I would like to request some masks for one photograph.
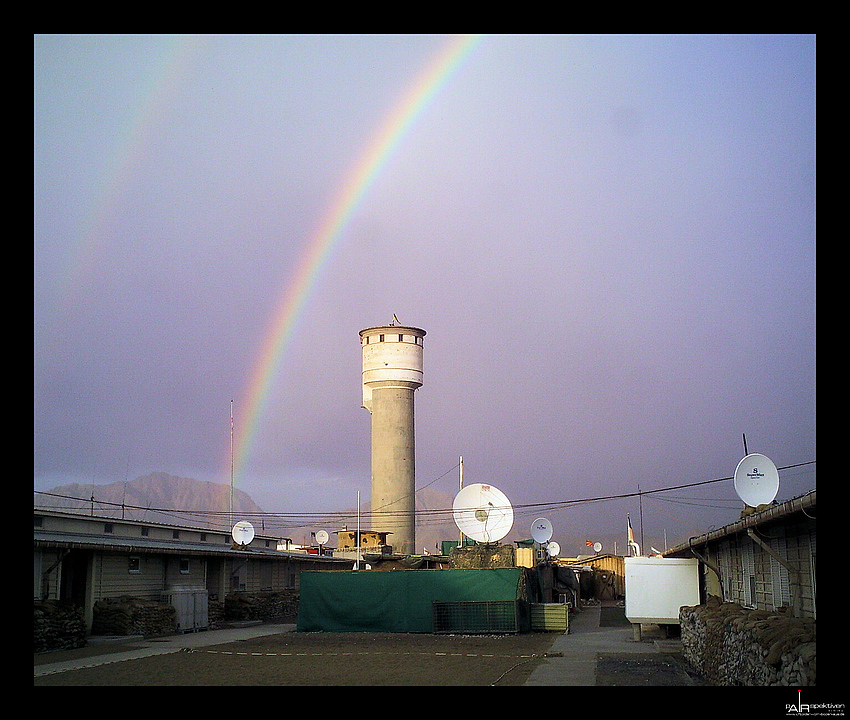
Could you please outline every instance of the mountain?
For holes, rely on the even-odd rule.
[[[137,521],[181,524],[218,530],[229,528],[228,515],[230,486],[171,475],[164,472],[155,472],[130,481],[99,485],[73,483],[54,487],[45,494],[35,494],[35,507],[62,510]],[[416,491],[416,554],[439,552],[443,540],[457,540],[459,533],[452,516],[453,495],[433,488],[424,488]],[[356,509],[331,514],[326,522],[295,527],[286,523],[281,528],[273,517],[258,506],[248,493],[234,488],[233,495],[233,520],[246,519],[254,524],[258,532],[290,537],[297,543],[311,544],[311,533],[321,530],[327,530],[333,539],[329,545],[335,546],[335,531],[341,530],[343,522],[335,523],[334,517],[356,518]],[[364,529],[370,528],[368,500],[361,505]],[[505,543],[514,537],[529,537],[515,524],[515,530],[505,538]]]
[[[175,476],[162,472],[155,472],[134,480],[103,485],[86,485],[75,483],[59,486],[48,491],[51,495],[35,495],[38,507],[94,513],[100,516],[169,523],[181,523],[194,526],[211,527],[227,523],[226,515],[211,515],[211,513],[228,513],[231,486]],[[238,516],[264,512],[246,492],[233,489],[233,512]]]

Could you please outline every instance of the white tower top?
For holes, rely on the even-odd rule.
[[[426,332],[419,328],[396,325],[388,325],[368,328],[360,331],[362,355],[363,406],[372,412],[372,387],[398,387],[417,388],[423,384],[423,339]]]

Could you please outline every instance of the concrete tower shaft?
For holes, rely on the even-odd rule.
[[[371,412],[371,463],[372,477],[371,490],[372,530],[392,533],[389,539],[396,553],[409,554],[415,553],[415,449],[414,392],[423,383],[423,339],[426,333],[418,328],[391,325],[368,328],[360,331],[362,354],[363,406]]]

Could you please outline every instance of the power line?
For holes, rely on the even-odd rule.
[[[732,476],[711,479],[655,489],[548,502],[520,504],[512,506],[516,514],[524,515],[533,512],[555,512],[579,505],[625,499],[640,496],[645,496],[734,480]],[[298,527],[304,525],[348,521],[353,520],[357,511],[350,510],[345,512],[300,513],[244,512],[242,516],[282,523],[281,527]],[[199,510],[168,508],[158,508],[129,505],[91,498],[82,498],[41,491],[34,491],[38,495],[114,507],[126,510],[140,510],[171,515],[187,515],[210,519],[224,518],[229,515],[229,511]],[[417,517],[438,521],[451,516],[454,511],[451,507],[429,510],[416,510]],[[814,464],[817,461],[809,461],[777,468],[783,470]],[[382,518],[394,515],[406,515],[401,511],[381,511]],[[455,469],[456,465],[424,487],[429,486]],[[361,512],[361,517],[370,518],[375,510]]]

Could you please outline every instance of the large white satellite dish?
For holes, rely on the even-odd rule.
[[[734,487],[740,499],[749,507],[757,507],[763,504],[769,504],[775,499],[779,488],[779,473],[774,463],[767,456],[757,453],[752,453],[745,456],[739,463],[735,471],[734,480]]]
[[[324,545],[328,542],[329,536],[326,530],[321,530],[316,532],[315,536],[316,540],[319,545]]]
[[[496,542],[504,537],[511,530],[513,523],[513,509],[506,496],[496,488],[490,485],[476,483],[465,487],[455,496],[453,507],[453,515],[456,525],[463,534],[479,542]]]
[[[531,534],[534,541],[540,544],[545,544],[551,539],[553,532],[553,527],[551,522],[545,518],[537,518],[532,522],[531,529]]]
[[[251,543],[255,536],[255,532],[251,523],[247,521],[239,521],[233,526],[231,535],[234,541],[235,542],[240,545],[247,545]]]

